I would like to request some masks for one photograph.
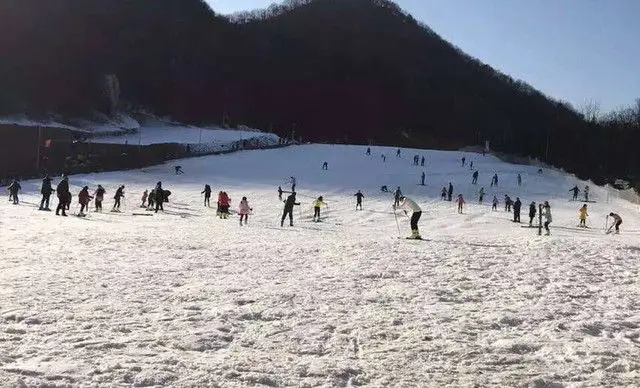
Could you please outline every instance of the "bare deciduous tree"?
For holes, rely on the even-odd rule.
[[[600,103],[594,100],[586,100],[580,107],[580,112],[583,116],[585,120],[592,122],[596,122],[600,116]]]

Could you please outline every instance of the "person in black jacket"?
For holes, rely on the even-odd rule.
[[[41,191],[42,197],[40,205],[39,210],[50,211],[49,205],[50,201],[50,197],[53,191],[52,184],[52,179],[47,174],[42,181]]]
[[[66,210],[67,202],[70,196],[69,185],[67,176],[63,176],[62,180],[57,186],[56,190],[58,199],[58,205],[56,209],[56,215],[60,215],[60,211],[62,212],[62,216],[66,216]]]
[[[155,213],[157,213],[159,209],[160,210],[164,211],[163,207],[164,199],[165,201],[164,191],[162,188],[162,182],[159,181],[156,186],[154,195],[155,207]]]
[[[210,207],[210,199],[212,190],[210,186],[211,185],[206,184],[203,191],[202,190],[201,194],[204,194],[204,206]]]
[[[103,210],[102,205],[102,204],[106,190],[100,185],[98,185],[98,187],[95,192],[94,194],[95,200],[95,210],[96,212],[100,212]]]
[[[359,189],[358,192],[353,196],[356,196],[356,210],[358,210],[358,206],[362,211],[362,200],[364,197],[364,196]]]
[[[520,223],[520,218],[521,208],[522,204],[519,198],[518,196],[513,204],[514,218],[514,222]]]
[[[285,218],[286,218],[287,214],[289,215],[290,225],[291,226],[293,226],[293,216],[292,214],[294,205],[300,205],[300,203],[296,202],[296,193],[292,192],[284,202],[285,203],[284,208],[284,209],[281,221],[281,227],[283,227]]]
[[[14,206],[15,205],[19,204],[18,193],[21,189],[21,186],[18,181],[14,179],[8,188],[10,194],[9,198],[14,200],[13,201]]]
[[[448,201],[452,201],[453,187],[452,183],[450,181],[448,188],[447,195],[447,199]]]
[[[530,227],[533,226],[533,221],[536,215],[537,211],[535,202],[531,202],[530,206],[529,207],[529,216],[530,220],[529,225]]]
[[[114,198],[115,201],[114,204],[112,211],[119,212],[120,210],[121,202],[121,198],[125,197],[124,196],[124,190],[125,186],[121,185],[116,191]]]

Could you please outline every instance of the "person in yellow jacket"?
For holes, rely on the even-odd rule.
[[[586,219],[588,215],[587,210],[587,204],[584,204],[579,210],[579,218],[580,222],[578,226],[587,228],[586,223]]]
[[[314,212],[313,221],[316,222],[320,222],[320,210],[321,206],[328,206],[324,201],[323,203],[323,198],[324,197],[320,196],[313,202]]]

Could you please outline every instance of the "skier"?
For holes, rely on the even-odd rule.
[[[41,191],[42,197],[40,205],[39,210],[50,211],[49,204],[51,195],[53,191],[52,184],[52,179],[47,174],[42,181]]]
[[[386,162],[386,157],[383,153],[381,157],[383,162]]]
[[[322,165],[322,170],[328,170],[328,162],[325,161]]]
[[[365,154],[368,156],[372,155],[371,154],[371,148],[369,147],[368,146]]]
[[[579,190],[578,186],[576,185],[571,189],[568,191],[573,193],[572,201],[577,201]]]
[[[278,188],[278,194],[279,200],[282,200],[282,197],[283,191],[280,185]]]
[[[227,219],[229,214],[229,209],[231,200],[228,196],[226,192],[223,191],[219,196],[220,218],[223,219]]]
[[[155,213],[157,213],[159,209],[160,210],[164,211],[163,206],[163,205],[165,198],[164,191],[162,187],[162,183],[163,182],[159,181],[156,186],[154,190],[154,195],[153,197],[155,205]]]
[[[511,207],[513,203],[511,199],[508,195],[505,195],[505,211],[511,212]]]
[[[290,177],[291,187],[291,191],[294,192],[295,192],[296,182],[296,178],[293,176]]]
[[[387,185],[383,185],[382,187],[381,185],[381,192],[389,193],[389,191]]]
[[[479,173],[476,169],[476,172],[475,170],[472,176],[472,184],[477,184]]]
[[[521,222],[520,218],[521,208],[522,204],[518,196],[513,204],[514,220],[514,222],[520,223]]]
[[[281,222],[281,227],[283,227],[285,218],[286,218],[287,214],[289,215],[290,225],[290,226],[294,226],[293,223],[293,216],[292,214],[294,205],[299,205],[301,204],[295,201],[296,197],[296,193],[292,192],[284,202],[285,203],[282,217]]]
[[[120,212],[121,198],[125,197],[124,196],[124,190],[125,186],[121,185],[116,191],[114,198],[115,202],[113,207],[112,212]]]
[[[470,170],[473,170],[473,166],[474,162],[472,160],[470,163]]]
[[[586,203],[587,202],[589,202],[589,186],[585,186],[584,193]]]
[[[467,157],[462,157],[461,161],[462,163],[463,168],[465,166],[466,158]]]
[[[588,215],[587,210],[587,204],[584,204],[579,210],[579,226],[582,227],[586,228],[586,219]]]
[[[482,204],[483,203],[483,199],[485,194],[484,188],[481,188],[479,191],[479,204]]]
[[[142,199],[141,197],[142,202],[140,207],[145,209],[148,196],[148,190],[146,190],[143,192]]]
[[[448,187],[447,198],[450,203],[452,201],[453,187],[452,183],[450,182]]]
[[[394,193],[394,206],[398,206],[400,201],[401,196],[402,198],[402,193],[400,187],[401,186],[398,186]]]
[[[531,227],[534,225],[532,224],[537,212],[536,205],[536,203],[532,201],[529,207],[529,216],[530,220],[529,223],[529,227]]]
[[[244,224],[247,225],[248,220],[248,216],[252,210],[252,209],[249,205],[246,197],[245,198],[244,196],[239,204],[239,208],[238,213],[240,216],[240,226],[244,225],[243,224],[243,217],[244,219]]]
[[[425,164],[425,158],[426,157],[422,156],[421,161],[421,166],[424,166]]]
[[[396,156],[399,157],[401,156],[401,150],[399,149],[397,149]]]
[[[14,206],[15,205],[19,204],[18,192],[21,190],[21,186],[18,181],[14,179],[7,189],[8,189],[10,194],[9,198],[11,199],[12,197],[13,201]]]
[[[400,202],[396,207],[395,203],[393,207],[394,211],[398,208],[402,210],[407,214],[410,210],[412,213],[410,221],[410,225],[412,233],[410,237],[406,237],[409,239],[421,239],[418,226],[418,222],[421,216],[422,212],[420,207],[412,200],[403,196],[400,198]]]
[[[520,173],[518,173],[517,178],[517,182],[518,186],[521,186],[522,182],[522,178]]]
[[[421,185],[424,186],[425,184],[425,172],[422,172],[421,177]]]
[[[447,199],[447,188],[445,187],[443,187],[441,193],[441,198],[443,201]]]
[[[459,194],[457,199],[456,202],[458,205],[458,213],[461,214],[463,213],[463,206],[465,203],[464,199],[462,194]]]
[[[85,216],[84,212],[85,208],[88,212],[89,203],[92,198],[93,200],[93,196],[90,195],[88,189],[89,191],[89,186],[84,186],[82,190],[79,192],[78,196],[79,202],[81,206],[78,216]]]
[[[358,210],[358,206],[362,211],[362,200],[364,197],[364,196],[359,189],[358,192],[353,196],[356,196],[356,210]]]
[[[543,207],[543,211],[544,211],[543,215],[545,218],[544,227],[546,231],[546,235],[550,235],[550,232],[549,225],[552,221],[551,207],[550,206],[548,202],[549,201],[545,201]]]
[[[209,184],[205,184],[204,190],[200,193],[203,194],[204,194],[204,206],[209,207],[210,207],[210,199],[212,191],[212,190]]]
[[[324,197],[320,196],[313,202],[314,212],[313,221],[318,222],[320,222],[320,210],[321,206],[328,206],[324,201],[323,203],[323,198]]]
[[[62,180],[57,186],[56,190],[58,198],[58,205],[56,209],[56,215],[60,215],[60,211],[62,212],[62,216],[67,216],[65,210],[66,212],[66,206],[69,194],[69,185],[67,176],[63,176]]]
[[[608,215],[614,219],[614,224],[613,224],[608,228],[607,233],[610,233],[612,228],[616,227],[615,228],[615,233],[618,234],[619,232],[619,227],[622,223],[622,218],[617,214],[612,212]]]
[[[498,201],[497,196],[494,195],[492,203],[492,211],[497,211]]]
[[[106,191],[101,185],[98,185],[98,187],[95,192],[94,194],[95,200],[95,211],[97,212],[101,212],[102,210],[102,202],[104,198]]]
[[[493,178],[494,180],[494,184],[497,188],[498,184],[498,177],[497,173],[495,173]]]
[[[175,174],[177,175],[184,174],[184,170],[183,172],[182,167],[181,165],[177,165],[176,167],[175,165]]]

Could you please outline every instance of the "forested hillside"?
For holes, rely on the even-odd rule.
[[[463,53],[387,0],[291,0],[280,6],[227,18],[213,13],[201,0],[55,0],[6,0],[0,3],[0,114],[23,112],[36,116],[59,114],[67,116],[87,115],[94,110],[105,112],[140,107],[184,121],[242,123],[312,140],[426,146],[437,144],[468,145],[491,141],[492,148],[514,154],[537,157],[599,182],[620,177],[633,179],[640,161],[636,148],[640,140],[640,108],[602,123],[586,120],[567,104],[548,98],[527,84],[513,79]],[[117,107],[107,97],[106,80],[116,78],[120,89]]]

